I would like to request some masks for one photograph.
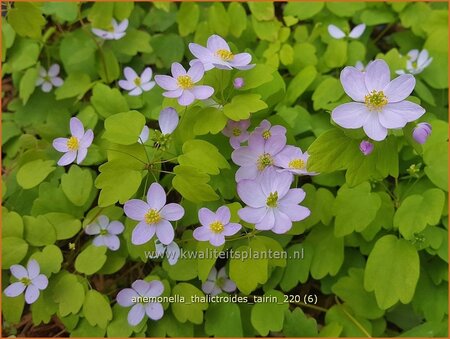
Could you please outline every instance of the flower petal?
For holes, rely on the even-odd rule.
[[[289,231],[292,227],[292,222],[288,215],[287,215],[279,210],[274,210],[275,221],[274,226],[271,230],[275,233],[278,234],[283,234]]]
[[[137,87],[135,83],[131,81],[125,80],[119,80],[118,83],[119,87],[120,87],[125,90],[130,91],[136,88]]]
[[[31,304],[35,302],[39,297],[40,293],[39,289],[35,286],[33,285],[29,285],[26,290],[25,293],[25,300],[27,304]]]
[[[132,200],[127,201],[124,206],[124,211],[128,218],[132,219],[133,220],[140,221],[144,220],[146,214],[150,208],[148,204],[141,200],[136,199],[132,199]]]
[[[8,297],[16,297],[22,294],[26,287],[22,282],[15,282],[7,287],[4,291],[4,294]]]
[[[96,235],[100,233],[101,229],[101,227],[96,223],[91,223],[93,224],[89,224],[85,229],[85,233],[89,235]]]
[[[208,38],[207,43],[207,48],[214,53],[218,50],[222,49],[228,51],[230,51],[229,45],[227,43],[223,38],[218,35],[212,35]]]
[[[216,212],[216,219],[222,223],[224,225],[228,224],[230,220],[231,216],[230,209],[226,206],[220,206]]]
[[[378,113],[376,112],[370,112],[364,124],[363,128],[368,137],[376,141],[380,141],[385,139],[387,135],[387,129],[380,124]]]
[[[341,29],[334,25],[330,24],[329,26],[328,24],[328,31],[330,35],[331,36],[336,39],[341,39],[345,37],[346,35]]]
[[[201,60],[207,60],[212,58],[213,56],[213,52],[204,47],[198,44],[194,43],[189,43],[188,47],[192,54],[197,58]],[[192,65],[193,66],[195,63],[192,64]]]
[[[237,233],[242,227],[240,224],[236,223],[227,223],[229,224],[225,225],[224,230],[222,233],[224,236],[231,236]]]
[[[87,148],[91,146],[94,136],[94,134],[92,130],[90,129],[86,131],[86,132],[81,139],[79,143],[81,148]]]
[[[386,87],[383,90],[383,92],[387,98],[389,103],[399,102],[407,98],[412,92],[415,86],[416,82],[414,76],[409,74],[404,74],[406,75],[401,75],[388,83]]]
[[[233,281],[229,279],[225,279],[221,287],[222,287],[223,290],[230,293],[236,290],[237,286],[236,285]]]
[[[142,83],[146,83],[150,82],[153,73],[151,68],[150,67],[146,67],[142,73],[140,77],[142,82]]]
[[[114,251],[118,250],[120,247],[120,242],[119,238],[116,235],[110,234],[104,236],[104,241],[103,239],[105,246],[107,246],[110,250]]]
[[[228,63],[230,64],[234,67],[236,68],[244,66],[249,66],[247,65],[251,62],[252,58],[251,54],[247,53],[241,53],[234,55],[234,58]]]
[[[275,225],[275,218],[273,209],[269,208],[267,208],[267,211],[265,215],[260,222],[259,222],[255,224],[255,228],[259,230],[268,230],[272,229]]]
[[[51,78],[51,82],[53,86],[57,87],[61,87],[63,85],[64,81],[59,77],[53,77],[55,78]]]
[[[166,107],[168,108],[163,109],[160,113],[158,121],[161,131],[164,134],[170,134],[175,130],[178,125],[179,121],[179,117],[177,112],[174,108],[170,107]]]
[[[153,209],[155,209],[159,211],[166,203],[166,194],[163,187],[158,183],[154,182],[150,186],[147,193],[147,202],[149,207]]]
[[[119,305],[123,307],[128,307],[134,304],[135,303],[131,300],[140,296],[138,294],[134,289],[130,288],[125,288],[118,293],[116,297],[116,300]]]
[[[210,239],[212,232],[209,228],[209,227],[205,225],[206,226],[201,226],[194,229],[193,234],[194,239],[201,241],[207,241]]]
[[[166,220],[161,220],[159,223],[155,224],[156,231],[156,235],[162,244],[167,245],[171,243],[173,241],[174,237],[174,230],[172,224]]]
[[[379,113],[380,122],[384,127],[389,128],[402,128],[408,122],[414,121],[418,119],[425,113],[425,109],[419,105],[416,104],[409,101],[402,101],[396,103],[388,104],[384,107],[383,111]],[[399,127],[388,127],[388,125],[396,125],[396,122],[400,120],[399,116],[403,118],[404,124],[399,124]]]
[[[59,74],[60,70],[60,66],[58,64],[55,64],[51,65],[48,71],[48,76],[51,77],[55,77]]]
[[[252,179],[256,178],[259,173],[256,164],[254,165],[240,167],[237,171],[235,175],[235,179],[238,183],[243,180],[248,179]]]
[[[141,245],[146,243],[154,236],[156,229],[154,225],[149,225],[142,221],[142,222],[138,223],[137,225],[132,232],[132,236],[131,240],[132,244],[137,245]]]
[[[254,207],[244,207],[238,211],[238,214],[241,219],[249,223],[256,224],[262,221],[263,219],[266,215],[268,208],[266,207],[252,208]]]
[[[148,126],[144,125],[143,129],[142,130],[138,139],[138,142],[142,144],[146,142],[148,140],[149,136],[150,130]]]
[[[303,220],[308,217],[311,213],[311,211],[307,208],[306,207],[294,204],[285,204],[281,205],[280,203],[279,208],[279,210],[290,218],[290,220],[295,221],[299,221]]]
[[[164,75],[156,75],[155,78],[155,82],[162,88],[166,90],[174,90],[178,89],[178,87],[177,80],[174,78],[170,76]]]
[[[163,307],[161,303],[147,303],[145,306],[145,311],[148,317],[153,320],[158,320],[162,318],[164,314],[164,312]]]
[[[209,224],[216,220],[216,214],[210,210],[206,208],[201,208],[198,212],[198,216],[200,223],[206,227],[209,227]]]
[[[141,296],[145,296],[145,295],[149,289],[149,284],[147,281],[139,279],[133,282],[131,287]]]
[[[192,94],[194,95],[196,99],[203,100],[204,100],[210,97],[214,94],[214,89],[210,86],[202,85],[198,85],[200,86],[195,86],[195,87],[191,89]]]
[[[350,97],[355,101],[364,102],[365,96],[368,92],[366,88],[364,79],[365,77],[364,73],[356,68],[351,66],[346,66],[342,71],[340,75],[340,80],[346,94]]]
[[[194,102],[195,98],[194,94],[189,90],[183,90],[182,94],[181,95],[178,99],[178,103],[182,106],[188,106]]]
[[[17,265],[12,265],[10,268],[11,273],[15,278],[19,279],[19,280],[23,278],[28,277],[28,272],[26,268],[21,265],[15,264]]]
[[[370,112],[365,105],[366,104],[351,102],[340,105],[333,110],[331,116],[333,121],[338,125],[345,128],[354,129],[359,128],[363,126],[370,113]]]
[[[52,86],[51,82],[45,81],[45,79],[41,87],[42,91],[46,93],[50,92],[52,88]]]
[[[72,136],[74,136],[79,139],[81,139],[84,135],[84,127],[82,123],[78,118],[74,117],[73,116],[70,120],[70,129]]]
[[[137,96],[141,95],[143,91],[141,87],[137,87],[135,88],[131,91],[128,94],[128,95],[133,96]]]
[[[113,221],[108,225],[107,229],[110,234],[112,234],[116,235],[121,234],[124,230],[124,225],[119,221]]]
[[[148,289],[146,293],[145,294],[146,297],[157,297],[161,295],[164,291],[164,286],[162,282],[158,280],[152,280],[154,281],[150,281],[148,285]]]
[[[259,182],[252,180],[243,180],[237,183],[237,190],[238,194],[241,199],[245,204],[255,208],[259,208],[260,207],[265,206],[267,196],[264,193]]]
[[[135,326],[139,324],[141,322],[145,315],[145,309],[143,304],[139,303],[138,303],[133,306],[128,314],[127,318],[128,322],[131,326]]]
[[[180,205],[176,203],[170,203],[166,205],[159,211],[162,217],[162,218],[170,221],[175,221],[179,220],[183,217],[185,212],[183,207]]]
[[[125,67],[124,70],[124,75],[127,81],[128,80],[130,82],[134,82],[135,80],[138,76],[136,72],[130,67]]]
[[[171,66],[171,71],[173,78],[177,79],[180,76],[185,75],[187,74],[185,69],[184,68],[180,63],[174,62]]]
[[[40,290],[44,290],[48,285],[48,278],[43,274],[41,274],[32,279],[32,284],[38,288]]]
[[[143,83],[141,86],[141,89],[145,92],[149,91],[154,87],[156,83],[154,81],[150,81],[150,82]]]
[[[204,68],[202,64],[203,63],[195,63],[195,64],[191,66],[187,73],[191,78],[191,80],[195,83],[201,80],[204,74]]]
[[[77,153],[77,164],[79,164],[84,160],[87,155],[87,148],[80,148]]]
[[[349,36],[350,38],[355,39],[359,38],[364,32],[366,28],[366,25],[364,24],[360,24],[356,26],[350,31]]]
[[[221,233],[211,233],[209,241],[212,246],[218,247],[224,244],[225,242],[225,238],[223,234]]]
[[[215,282],[206,280],[202,285],[202,291],[207,294],[211,294],[214,290],[216,288],[215,283]]]
[[[57,164],[60,166],[65,166],[71,163],[76,159],[77,153],[76,151],[70,151],[66,153],[59,159],[59,160]]]
[[[377,59],[369,64],[366,68],[365,77],[365,81],[366,87],[369,92],[376,91],[380,91],[384,89],[390,80],[390,72],[389,67],[385,61],[381,59]]]
[[[167,246],[166,256],[170,265],[174,265],[177,262],[181,252],[179,247],[176,242],[173,242]]]
[[[184,90],[180,88],[179,88],[175,90],[170,90],[163,93],[163,96],[170,98],[178,98],[183,94]]]

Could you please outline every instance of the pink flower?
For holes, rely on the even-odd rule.
[[[167,91],[162,94],[166,97],[171,98],[178,98],[178,103],[183,106],[187,106],[193,103],[195,99],[203,100],[212,96],[214,92],[213,87],[202,85],[194,85],[201,80],[204,74],[204,69],[201,63],[194,64],[187,72],[181,64],[177,63],[173,63],[171,68],[172,76],[162,75],[156,75],[155,78],[156,83],[162,88]]]
[[[303,153],[300,148],[290,145],[286,145],[284,149],[275,156],[274,161],[275,166],[282,168],[281,172],[282,171],[288,171],[294,174],[299,175],[315,175],[318,173],[308,172],[306,168],[309,155],[307,152]]]
[[[363,140],[360,144],[360,150],[363,154],[367,156],[368,155],[372,153],[374,148],[374,145],[370,142],[366,140]]]
[[[242,143],[248,140],[249,134],[247,130],[250,125],[250,120],[243,120],[237,121],[229,120],[226,126],[222,132],[224,135],[230,137],[230,143],[233,149],[238,149]]]
[[[428,123],[424,122],[422,123],[418,123],[416,127],[414,128],[413,133],[413,138],[420,144],[424,144],[427,140],[430,135],[431,135],[432,129],[431,125]]]
[[[92,143],[94,136],[93,131],[90,129],[85,132],[84,127],[81,121],[78,118],[74,117],[70,119],[70,129],[72,136],[69,138],[56,138],[53,142],[53,147],[59,152],[66,153],[59,159],[58,164],[60,166],[64,166],[69,164],[76,160],[76,163],[79,164],[85,159],[89,147]]]
[[[341,74],[341,82],[345,91],[355,102],[345,103],[335,108],[332,112],[332,118],[335,123],[342,127],[352,129],[363,128],[368,137],[376,141],[380,141],[386,138],[388,129],[395,129],[402,128],[409,122],[416,120],[425,113],[425,109],[414,103],[405,100],[413,90],[415,85],[415,78],[411,75],[401,75],[390,82],[390,71],[388,66],[384,60],[375,60],[368,65],[365,72],[360,71],[354,67],[349,66],[344,68]]]
[[[245,83],[244,79],[240,77],[233,79],[233,85],[235,89],[239,89],[243,87]]]

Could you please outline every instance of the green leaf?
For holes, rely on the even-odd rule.
[[[151,44],[156,55],[159,61],[164,68],[169,68],[173,62],[180,62],[183,58],[185,50],[185,45],[183,39],[179,35],[175,34],[166,34],[162,35],[157,35],[152,37]]]
[[[195,31],[200,15],[200,11],[199,7],[197,3],[189,2],[182,2],[176,15],[176,19],[180,36],[186,36]]]
[[[326,65],[331,68],[336,68],[344,66],[347,60],[347,51],[348,45],[346,41],[338,40],[334,39],[330,41],[324,54],[324,61]]]
[[[59,304],[59,314],[64,317],[70,314],[74,314],[78,313],[82,306],[85,298],[85,293],[83,285],[79,282],[76,275],[66,273],[61,276],[52,290],[53,292],[53,300]]]
[[[209,336],[220,337],[243,337],[242,323],[240,310],[237,304],[225,302],[226,303],[210,303],[206,312],[205,319],[205,331]]]
[[[339,190],[333,207],[335,217],[335,228],[334,233],[337,237],[341,237],[350,234],[355,231],[360,232],[364,230],[375,218],[378,211],[381,205],[381,200],[378,194],[374,193],[371,193],[371,188],[369,183],[365,182],[353,188],[343,187]]]
[[[260,100],[261,96],[257,94],[241,94],[243,95],[238,95],[232,98],[231,102],[225,105],[223,108],[225,115],[231,119],[237,121],[247,119],[250,117],[250,114],[259,111],[268,107],[264,101]]]
[[[114,3],[110,2],[95,2],[90,9],[88,16],[88,20],[92,23],[92,27],[99,28],[107,29],[111,27],[111,22],[113,17]]]
[[[19,263],[23,260],[26,255],[28,251],[28,245],[23,239],[16,237],[4,237],[2,241],[2,269],[6,269],[15,264]]]
[[[128,28],[126,34],[124,37],[118,40],[114,40],[111,46],[113,51],[118,55],[122,54],[126,56],[134,56],[139,53],[149,53],[153,52],[153,48],[150,44],[150,36],[146,31],[139,30],[132,28]],[[159,53],[158,52],[155,48],[155,53]],[[154,42],[152,39],[152,44]]]
[[[338,16],[343,17],[351,17],[357,12],[365,8],[366,7],[366,3],[353,2],[344,2],[340,3],[332,2],[328,2],[327,1],[326,6],[330,11]]]
[[[396,22],[396,18],[394,14],[390,11],[386,9],[367,9],[361,13],[361,17],[360,18],[362,22],[369,26],[373,26],[383,24]]]
[[[239,38],[247,26],[247,16],[244,8],[241,3],[237,2],[231,2],[228,7],[228,15],[230,23],[229,29],[231,34],[235,37]]]
[[[304,20],[310,18],[314,16],[322,10],[324,6],[324,2],[307,2],[303,3],[295,2],[291,2],[286,4],[284,11],[284,15],[289,15],[297,17],[300,20]]]
[[[410,240],[414,238],[414,234],[423,231],[427,225],[437,225],[440,221],[441,216],[444,206],[445,200],[445,196],[444,192],[436,188],[428,190],[421,195],[417,194],[408,196],[401,204],[394,216],[394,226],[398,228],[403,237]]]
[[[76,165],[72,165],[67,173],[66,173],[61,176],[61,187],[64,193],[67,197],[74,205],[78,206],[82,206],[86,203],[90,196],[93,186],[93,180],[92,175],[88,169],[82,169]]]
[[[12,9],[8,11],[8,21],[18,35],[32,38],[36,39],[40,38],[41,34],[41,30],[42,26],[44,26],[46,22],[38,6],[32,3],[28,2],[18,2]]]
[[[198,241],[196,248],[197,253],[206,259],[201,259],[197,260],[198,278],[204,283],[207,279],[211,270],[215,263],[217,258],[209,254],[215,251],[219,252],[223,250],[223,245],[216,247],[208,242],[206,241]]]
[[[81,221],[73,216],[69,214],[63,213],[48,213],[44,215],[44,216],[48,221],[54,228],[56,232],[56,239],[59,240],[69,239],[76,235],[81,228]]]
[[[105,254],[107,250],[107,246],[95,246],[91,244],[86,247],[77,257],[75,261],[75,268],[78,272],[83,273],[87,275],[91,275],[95,273],[100,270],[106,261],[107,257]]]
[[[186,199],[193,202],[197,202],[214,201],[220,198],[208,183],[210,180],[210,176],[199,169],[197,167],[181,165],[176,165],[173,170],[176,175],[174,177],[172,181],[173,187]]]
[[[257,238],[253,238],[248,245],[241,246],[236,249],[234,254],[239,253],[239,255],[230,259],[229,272],[229,276],[236,284],[238,289],[244,293],[249,294],[257,288],[258,284],[264,284],[268,278],[268,261],[267,256],[262,259],[260,253],[265,252],[266,248],[263,242]],[[261,257],[256,258],[257,254]]]
[[[23,222],[21,215],[13,211],[7,212],[5,208],[2,211],[2,237],[13,237],[22,238],[24,229]]]
[[[21,320],[24,307],[25,303],[24,298],[24,293],[16,297],[7,297],[2,293],[2,305],[3,321],[10,324],[19,324],[20,320]]]
[[[195,139],[186,141],[183,145],[183,154],[178,157],[179,165],[196,167],[206,173],[216,175],[220,173],[220,169],[230,168],[229,164],[216,147],[208,142]]]
[[[42,6],[43,13],[47,15],[51,15],[55,16],[60,23],[67,22],[71,22],[75,21],[78,15],[78,11],[79,3],[69,2],[45,2]]]
[[[378,305],[382,309],[386,309],[392,306],[399,301],[406,304],[410,302],[413,297],[419,276],[420,265],[418,252],[411,243],[403,239],[399,239],[393,235],[385,235],[376,242],[368,258],[364,278],[364,288],[368,291],[374,291]]]
[[[332,287],[332,291],[352,309],[356,315],[369,319],[375,319],[380,317],[385,313],[378,306],[373,293],[368,292],[363,288],[364,271],[363,269],[355,268],[350,268],[347,276],[340,278]]]
[[[128,112],[128,105],[125,99],[117,88],[112,89],[105,85],[100,83],[94,86],[91,101],[92,104],[96,110],[102,117],[106,118],[117,113]]]
[[[344,93],[342,86],[339,80],[332,77],[328,77],[321,82],[316,88],[312,96],[314,110],[325,109],[329,109],[331,108],[330,104],[334,103],[340,99]]]
[[[60,271],[63,260],[63,256],[61,250],[57,246],[53,245],[49,245],[44,247],[42,251],[33,253],[30,259],[35,259],[39,263],[40,267],[40,272],[48,277],[53,273],[56,273]]]
[[[311,276],[315,279],[321,279],[328,274],[332,276],[336,275],[343,264],[344,256],[344,242],[342,237],[340,238],[335,237],[331,227],[327,227],[319,224],[313,228],[306,238],[305,242],[309,243],[315,249],[311,263],[311,270],[310,268]]]
[[[92,84],[89,75],[79,72],[73,72],[75,73],[70,73],[64,81],[63,85],[55,90],[56,99],[58,100],[75,97],[78,99],[82,98],[86,92],[90,89]]]
[[[25,189],[30,189],[36,186],[46,179],[46,177],[55,170],[54,164],[54,160],[47,160],[40,159],[25,163],[19,170],[16,178],[19,185]]]
[[[56,232],[53,226],[49,222],[42,214],[36,217],[24,216],[24,237],[30,245],[37,246],[41,246],[54,244],[56,240]]]
[[[7,62],[4,66],[5,68],[5,72],[11,73],[15,72],[20,71],[29,67],[35,65],[38,59],[40,49],[37,43],[28,39],[16,38],[15,43],[8,52]]]
[[[184,324],[187,320],[195,324],[203,324],[203,311],[208,308],[208,303],[201,300],[205,296],[202,291],[190,284],[186,283],[179,283],[173,288],[172,292],[172,296],[176,296],[181,299],[184,298],[185,302],[176,302],[171,305],[172,311],[177,320]]]
[[[121,21],[125,19],[129,18],[133,11],[134,7],[134,3],[130,2],[115,2],[114,5],[114,15],[117,20]]]
[[[293,337],[297,338],[304,337],[317,337],[318,331],[316,320],[312,317],[307,317],[304,313],[300,307],[297,307],[291,312],[288,310],[285,311],[285,317],[284,321],[283,332],[284,336],[289,337]]]
[[[274,19],[274,5],[273,3],[265,2],[249,2],[248,5],[252,14],[257,20],[262,21],[266,21]]]
[[[221,37],[225,38],[228,34],[230,26],[230,21],[227,13],[223,4],[219,2],[215,2],[210,6],[207,17],[208,19],[209,25],[215,33],[219,34]]]
[[[252,23],[253,29],[259,39],[272,42],[276,42],[278,38],[278,33],[281,27],[281,26],[280,22],[276,20],[266,21],[258,21],[253,15],[252,18]]]
[[[284,313],[289,307],[289,303],[285,302],[285,297],[280,291],[272,290],[265,293],[263,297],[269,298],[270,301],[256,302],[251,313],[251,323],[261,336],[267,336],[270,331],[277,332],[283,330],[284,317]]]
[[[446,141],[431,143],[429,139],[428,142],[422,147],[424,148],[423,159],[426,165],[424,171],[427,176],[435,185],[444,190],[448,192],[448,142]]]
[[[291,105],[295,103],[300,96],[305,92],[312,83],[316,77],[317,71],[314,66],[307,66],[292,79],[287,88],[286,96],[285,98],[285,102],[287,105]]]
[[[95,76],[96,72],[96,66],[95,53],[97,49],[97,45],[90,35],[85,33],[83,30],[75,30],[75,31],[65,34],[61,40],[60,49],[60,54],[61,60],[64,66],[64,70],[69,74],[78,72],[79,73],[84,73],[89,75],[92,80]],[[98,84],[97,86],[107,86]]]
[[[280,286],[282,290],[287,292],[291,290],[298,285],[299,282],[304,283],[308,280],[310,267],[311,265],[314,249],[309,242],[304,242],[301,244],[295,244],[291,246],[287,249],[287,264],[280,282]]]
[[[336,336],[349,337],[367,337],[372,335],[372,324],[368,320],[358,316],[352,314],[351,310],[344,304],[336,304],[329,309],[326,313],[325,318],[325,323],[328,325],[335,324],[339,324],[342,328],[342,333]],[[325,336],[321,331],[321,336]]]
[[[20,97],[23,101],[24,104],[26,104],[30,96],[34,91],[36,87],[36,81],[38,74],[38,72],[36,68],[29,68],[25,73],[22,78],[20,82],[19,93],[20,93]]]
[[[222,131],[226,125],[228,120],[222,111],[214,107],[207,107],[199,111],[197,115],[197,119],[194,126],[194,133],[197,135],[202,135],[210,133],[212,134],[216,134]]]
[[[137,111],[127,111],[129,112],[118,113],[108,117],[105,121],[105,132],[102,137],[108,140],[108,141],[124,145],[129,145],[137,143],[141,132],[145,124],[145,118],[142,114]]]
[[[87,321],[93,326],[98,326],[102,328],[106,329],[108,323],[112,318],[112,311],[108,300],[100,293],[95,290],[89,290],[86,294],[85,299],[83,305],[83,313]]]

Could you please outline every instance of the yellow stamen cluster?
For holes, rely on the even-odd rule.
[[[224,225],[221,222],[217,221],[213,221],[209,226],[212,232],[216,233],[217,234],[222,233],[224,229]]]
[[[278,192],[276,191],[271,193],[270,193],[268,197],[267,196],[266,205],[269,207],[273,208],[277,207],[278,196]]]
[[[222,49],[218,49],[215,54],[224,61],[230,61],[234,59],[234,55],[230,51]]]
[[[140,86],[142,83],[142,81],[140,77],[136,77],[134,80],[134,84],[137,86]]]
[[[76,136],[71,136],[67,141],[67,146],[70,151],[73,151],[78,150],[79,146],[79,143],[78,138],[74,137]]]
[[[267,130],[263,132],[262,135],[265,140],[267,140],[271,137],[271,133],[270,130]]]
[[[241,134],[241,130],[238,128],[234,128],[233,131],[233,135],[236,136],[240,136]]]
[[[267,167],[273,164],[273,159],[271,155],[267,153],[261,154],[257,161],[257,167],[259,171],[261,171],[265,169]]]
[[[374,90],[369,94],[365,96],[365,103],[367,107],[370,111],[381,111],[384,106],[388,103],[388,101],[386,97],[383,92],[384,91],[378,91]]]
[[[294,159],[290,161],[288,165],[290,169],[298,169],[298,170],[306,168],[305,167],[305,162],[301,159]]]
[[[194,83],[189,75],[182,75],[177,78],[177,83],[179,87],[185,90],[186,89],[191,89],[194,87]]]
[[[24,277],[20,279],[20,283],[21,282],[26,286],[30,285],[31,284],[31,280],[27,277]]]
[[[161,216],[159,212],[158,211],[154,209],[151,209],[145,214],[144,219],[147,224],[153,224],[157,223],[161,220]]]
[[[109,232],[105,229],[101,229],[100,231],[100,235],[107,235],[108,233]]]

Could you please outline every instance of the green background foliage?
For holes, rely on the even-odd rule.
[[[256,336],[331,337],[447,336],[448,262],[448,10],[446,3],[367,2],[211,3],[53,2],[41,3],[4,3],[6,14],[2,22],[3,105],[2,124],[2,289],[12,282],[9,266],[36,259],[50,283],[33,306],[26,305],[23,296],[2,299],[4,334],[23,336],[122,337],[164,336],[175,337],[252,337]],[[310,152],[309,169],[321,174],[311,177],[300,177],[295,183],[308,193],[304,203],[312,214],[283,235],[255,231],[252,225],[244,224],[246,235],[228,242],[219,250],[248,252],[287,251],[288,259],[235,259],[224,260],[182,259],[172,267],[165,259],[147,260],[144,252],[154,249],[153,242],[139,246],[131,245],[131,232],[136,223],[125,218],[121,205],[131,198],[142,198],[151,182],[158,180],[170,193],[168,200],[181,203],[187,212],[176,225],[177,241],[186,250],[206,251],[210,246],[192,241],[192,229],[198,225],[197,212],[200,207],[216,208],[226,203],[231,209],[233,222],[241,222],[236,212],[240,207],[228,140],[221,132],[228,120],[251,119],[253,129],[263,118],[286,127],[288,142]],[[338,129],[330,119],[331,109],[350,100],[343,91],[338,75],[344,66],[379,58],[387,61],[392,73],[405,67],[409,50],[427,48],[434,61],[416,77],[417,85],[409,100],[422,104],[427,112],[420,120],[431,123],[434,132],[423,146],[411,137],[415,122],[392,132],[386,140],[376,143],[373,153],[366,157],[358,150],[363,131]],[[187,64],[193,58],[187,46],[191,41],[204,45],[211,34],[219,34],[229,42],[232,50],[250,52],[256,67],[248,71],[209,71],[202,82],[215,88],[216,108],[197,103],[185,109],[163,95],[159,87],[132,98],[116,86],[126,65],[139,72],[149,65],[155,74],[168,74],[172,62]],[[126,319],[128,311],[114,302],[117,292],[137,279],[162,280],[166,295],[204,296],[201,287],[213,265],[224,266],[237,287],[239,296],[248,296],[249,303],[166,303],[164,318],[130,327]],[[77,116],[96,136],[83,164],[61,168],[55,164],[61,155],[50,146],[54,138],[68,136],[70,117]],[[93,246],[83,229],[101,213],[126,225],[118,252]],[[151,128],[151,139],[156,137],[158,113],[167,106],[176,107],[182,119],[163,153],[150,142],[145,146],[135,143],[145,123]],[[34,85],[41,66],[47,68],[54,63],[60,64],[64,85],[47,94]],[[130,21],[125,38],[103,42],[91,33],[91,27],[108,28],[112,19]],[[327,33],[327,26],[333,23],[345,31],[363,22],[368,28],[358,40],[335,40]],[[233,90],[232,79],[242,76],[245,86]],[[258,296],[272,297],[276,302],[251,302]],[[298,251],[304,254],[301,259],[292,259]]]

